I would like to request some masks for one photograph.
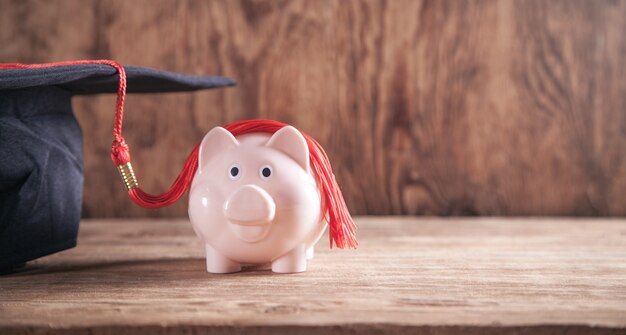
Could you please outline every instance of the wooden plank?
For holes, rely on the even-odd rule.
[[[387,333],[469,334],[509,333],[558,334],[623,333],[626,329],[626,220],[546,219],[454,219],[381,217],[357,219],[361,246],[357,251],[328,250],[325,240],[317,245],[316,256],[306,273],[281,275],[260,269],[248,268],[238,274],[216,275],[205,273],[202,246],[186,220],[86,220],[82,225],[77,248],[33,262],[22,272],[0,277],[0,333],[41,334],[59,331],[90,332],[94,334],[159,333],[295,333],[352,333],[356,332]]]
[[[240,82],[237,88],[197,94],[141,95],[127,97],[125,136],[132,149],[133,162],[141,184],[148,192],[161,193],[173,182],[188,153],[211,127],[246,118],[270,118],[288,122],[314,136],[327,149],[348,204],[355,214],[510,215],[626,215],[626,135],[626,52],[626,1],[603,0],[435,1],[418,0],[288,1],[100,0],[96,1],[68,0],[34,1],[0,0],[0,61],[38,62],[82,58],[113,58],[122,62],[196,74],[226,74]],[[114,96],[75,98],[75,110],[85,133],[86,173],[84,212],[86,217],[167,216],[186,216],[185,202],[157,211],[146,211],[130,203],[109,157]]]

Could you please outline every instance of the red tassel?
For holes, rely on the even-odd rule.
[[[301,132],[305,138],[309,148],[311,168],[321,191],[322,201],[322,213],[326,213],[326,219],[329,225],[330,233],[330,248],[333,244],[342,249],[347,248],[356,248],[358,244],[356,237],[356,226],[352,219],[334,175],[328,157],[319,143],[305,133]],[[180,174],[169,191],[157,196],[150,195],[137,188],[129,190],[130,197],[139,205],[148,208],[161,208],[176,202],[190,186],[198,166],[198,154],[199,146],[196,146],[188,158]],[[278,121],[268,120],[243,120],[223,126],[236,137],[244,134],[261,132],[272,134],[287,125]]]

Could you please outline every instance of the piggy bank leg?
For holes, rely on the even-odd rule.
[[[308,260],[312,260],[314,257],[314,246],[312,245],[306,249],[306,259]]]
[[[241,264],[233,261],[225,257],[212,247],[208,244],[205,245],[206,252],[206,256],[207,272],[212,273],[228,273],[237,272],[241,271]]]
[[[306,271],[306,267],[307,263],[306,258],[306,253],[304,244],[300,244],[291,251],[284,255],[278,258],[272,262],[272,271],[279,273],[289,273],[302,272]]]

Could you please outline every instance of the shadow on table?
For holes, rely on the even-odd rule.
[[[184,273],[186,277],[193,276],[191,277],[221,276],[221,274],[210,274],[206,272],[205,258],[185,258],[183,259],[155,259],[133,260],[113,260],[79,261],[75,263],[65,262],[53,263],[55,262],[36,262],[26,263],[24,267],[17,268],[11,273],[1,274],[0,278],[26,277],[61,274],[96,274],[100,273],[104,275],[119,274],[121,275],[130,273],[143,276],[158,275],[164,277],[179,277]],[[246,275],[252,273],[259,275],[265,275],[272,274],[269,264],[253,266],[244,266],[241,272],[228,274],[230,276]]]

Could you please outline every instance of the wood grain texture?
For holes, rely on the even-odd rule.
[[[331,1],[152,1],[0,1],[0,61],[38,62],[82,58],[114,58],[121,62],[195,74],[224,74],[240,82],[237,88],[203,93],[129,97],[127,105],[125,135],[131,146],[134,165],[144,189],[155,194],[166,189],[178,173],[187,154],[210,128],[240,119],[270,118],[288,122],[316,137],[327,150],[351,210],[356,214],[510,215],[626,215],[626,85],[626,1],[607,0],[515,1]],[[84,216],[186,216],[186,201],[158,211],[143,210],[130,203],[109,159],[114,98],[109,95],[76,99],[74,106],[86,138],[86,174]]]
[[[0,277],[0,333],[39,334],[62,332],[99,334],[250,333],[293,333],[494,334],[617,334],[626,332],[626,220],[538,219],[444,219],[386,218],[358,218],[361,247],[354,251],[329,250],[326,243],[318,243],[315,257],[306,273],[283,275],[248,267],[241,273],[225,275],[208,274],[205,270],[202,245],[187,220],[95,220],[82,222],[78,248],[31,262],[22,272]]]

